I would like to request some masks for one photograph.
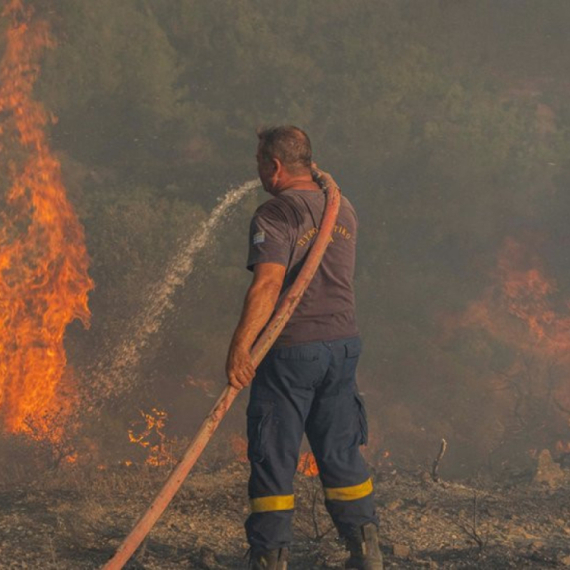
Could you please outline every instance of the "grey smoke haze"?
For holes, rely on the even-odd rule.
[[[391,450],[396,461],[415,464],[435,453],[442,435],[450,440],[449,463],[462,472],[505,460],[523,461],[529,448],[555,447],[557,440],[569,440],[570,389],[564,352],[553,354],[529,330],[527,317],[548,309],[553,319],[543,323],[546,339],[566,313],[570,292],[568,253],[570,81],[569,3],[565,1],[483,0],[287,1],[176,0],[79,2],[38,0],[32,3],[50,21],[59,44],[46,56],[38,96],[58,118],[50,136],[61,157],[69,194],[85,225],[96,289],[90,298],[94,324],[90,332],[70,329],[66,347],[77,370],[118,336],[125,322],[142,311],[142,289],[163,273],[178,238],[199,225],[225,190],[255,175],[255,129],[259,124],[295,123],[310,133],[317,162],[334,175],[359,212],[361,228],[357,279],[359,320],[365,347],[360,382],[370,402],[374,446]],[[188,433],[211,403],[198,390],[183,384],[189,376],[211,379],[223,386],[223,359],[249,277],[244,267],[248,218],[264,196],[261,192],[240,204],[237,215],[219,229],[218,237],[174,301],[176,307],[161,332],[145,349],[138,370],[144,390],[134,390],[122,404],[125,417],[142,405],[157,403],[170,411],[175,431]],[[552,282],[552,294],[517,289],[522,309],[513,310],[512,299],[504,293],[504,271],[498,267],[509,239],[519,244],[511,269],[520,276],[533,269]],[[461,320],[473,303],[493,299],[489,322]]]

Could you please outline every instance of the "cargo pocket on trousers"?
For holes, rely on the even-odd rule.
[[[361,351],[361,341],[358,336],[347,341],[345,345],[345,356],[343,366],[343,378],[345,382],[350,382],[355,378],[357,365]]]
[[[265,460],[273,409],[273,402],[269,401],[255,401],[249,404],[247,410],[248,459],[251,461],[259,463]]]
[[[368,425],[365,407],[364,402],[361,396],[357,391],[354,395],[357,406],[359,426],[360,428],[360,445],[366,445],[368,442]]]

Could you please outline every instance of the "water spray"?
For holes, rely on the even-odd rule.
[[[199,429],[197,434],[187,448],[181,460],[173,470],[146,512],[142,516],[120,546],[112,559],[103,566],[102,570],[121,570],[153,527],[175,495],[233,403],[239,391],[228,384]],[[281,332],[296,308],[319,266],[330,240],[340,207],[340,190],[330,175],[319,170],[315,169],[312,174],[326,194],[326,205],[318,234],[304,264],[295,281],[285,296],[265,329],[251,350],[251,356],[254,369],[258,366]]]
[[[158,332],[166,314],[172,305],[172,298],[176,290],[182,285],[194,269],[196,256],[210,243],[216,231],[239,201],[259,186],[261,181],[254,179],[230,190],[212,211],[209,216],[188,239],[183,241],[176,252],[168,262],[163,277],[151,285],[145,295],[145,305],[141,312],[125,327],[126,331],[111,352],[110,358],[98,362],[94,372],[97,395],[90,395],[90,402],[93,407],[98,400],[115,398],[131,389],[134,373],[149,339]]]

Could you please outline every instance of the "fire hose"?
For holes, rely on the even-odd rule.
[[[193,440],[186,449],[182,458],[175,467],[147,510],[140,518],[132,530],[119,547],[113,557],[103,566],[101,570],[120,570],[143,541],[169,504],[189,473],[234,401],[239,391],[228,384],[202,424]],[[330,240],[336,221],[340,205],[340,190],[330,175],[314,168],[313,176],[326,194],[326,203],[318,234],[296,279],[276,310],[271,319],[251,350],[251,357],[254,368],[258,366],[281,332],[297,306],[318,268]]]

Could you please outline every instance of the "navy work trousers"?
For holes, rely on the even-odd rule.
[[[260,365],[253,381],[247,413],[248,455],[251,466],[249,485],[251,512],[245,524],[248,541],[253,546],[271,549],[287,546],[292,540],[291,522],[294,510],[293,478],[297,468],[300,445],[305,431],[318,465],[320,478],[324,488],[326,506],[341,536],[351,536],[358,527],[371,522],[376,523],[371,480],[359,447],[367,441],[367,426],[364,406],[356,386],[355,375],[361,344],[359,337],[271,349]]]

